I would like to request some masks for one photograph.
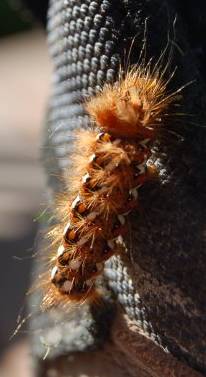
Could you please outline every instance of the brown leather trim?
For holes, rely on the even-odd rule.
[[[130,320],[125,314],[119,313],[114,323],[111,336],[116,348],[124,354],[124,357],[120,360],[120,364],[127,365],[130,372],[133,371],[132,375],[150,377],[201,377],[203,375],[178,360],[170,354],[166,352],[157,345],[143,335],[140,334],[140,330],[136,324]]]

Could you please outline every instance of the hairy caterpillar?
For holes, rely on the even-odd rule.
[[[161,128],[166,126],[166,120],[167,110],[170,104],[175,101],[176,95],[179,91],[167,93],[167,82],[157,67],[152,70],[149,64],[145,68],[141,65],[133,68],[114,85],[105,85],[100,93],[86,103],[86,108],[92,120],[93,124],[89,130],[78,131],[77,143],[73,160],[73,166],[72,179],[69,183],[70,189],[64,200],[62,214],[60,211],[61,223],[50,234],[58,245],[56,253],[52,259],[51,281],[49,291],[44,300],[45,305],[57,300],[79,302],[90,299],[95,296],[96,289],[95,284],[96,278],[102,273],[105,261],[115,254],[124,251],[123,237],[127,232],[128,214],[134,209],[138,210],[138,190],[156,174],[154,167],[147,164],[151,154],[151,148]]]

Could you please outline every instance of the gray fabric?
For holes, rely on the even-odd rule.
[[[130,56],[131,64],[138,61],[145,29],[145,19],[149,16],[147,38],[147,57],[153,56],[157,59],[167,42],[168,32],[173,41],[173,58],[168,68],[168,75],[178,66],[177,73],[168,88],[173,90],[192,80],[197,81],[183,91],[183,98],[181,112],[198,115],[182,117],[182,121],[174,120],[167,125],[174,133],[165,133],[155,145],[152,157],[161,172],[159,182],[145,186],[140,195],[141,211],[131,216],[131,228],[128,237],[128,255],[122,258],[115,257],[107,263],[105,274],[109,285],[131,319],[138,323],[144,333],[162,347],[196,368],[206,372],[205,315],[205,267],[206,263],[205,240],[205,131],[205,84],[197,54],[203,54],[203,47],[199,45],[198,52],[189,39],[187,32],[187,17],[180,18],[181,10],[174,1],[152,1],[68,0],[53,0],[50,4],[48,23],[48,37],[50,51],[54,62],[53,93],[50,102],[44,158],[49,176],[49,182],[54,192],[62,190],[62,183],[59,177],[63,168],[69,167],[69,160],[72,149],[72,130],[89,125],[88,117],[84,112],[82,103],[87,96],[95,93],[105,81],[112,82],[117,76],[120,62],[124,63],[135,35],[136,38]],[[78,337],[68,314],[66,321],[70,326],[71,337],[65,350],[81,350],[94,345],[97,339],[79,335],[82,340],[81,347],[72,340]],[[77,322],[81,321],[81,332],[85,332],[85,324],[78,317]],[[92,317],[88,314],[90,323],[86,331],[92,328]],[[178,17],[175,27],[172,25],[177,13]]]

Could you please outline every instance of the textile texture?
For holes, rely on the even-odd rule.
[[[194,8],[192,2],[152,0],[51,0],[48,15],[48,35],[49,49],[54,63],[53,84],[53,92],[50,100],[45,138],[44,158],[52,198],[64,189],[61,177],[65,168],[70,169],[70,155],[73,150],[73,131],[81,127],[86,128],[90,122],[83,108],[84,101],[99,90],[105,82],[113,82],[117,79],[120,63],[124,69],[129,64],[138,63],[146,54],[146,61],[152,58],[155,65],[163,50],[163,67],[169,62],[165,76],[169,77],[177,65],[176,73],[169,84],[169,90],[175,90],[182,86],[191,82],[182,92],[181,107],[177,109],[177,113],[182,112],[182,116],[175,116],[169,126],[172,132],[167,134],[154,146],[152,158],[158,167],[160,174],[158,181],[143,188],[140,194],[141,210],[130,217],[130,229],[127,240],[128,254],[123,257],[114,257],[106,263],[105,280],[112,294],[105,298],[105,304],[100,311],[89,308],[79,308],[75,314],[61,313],[58,309],[36,316],[32,325],[35,329],[35,321],[42,327],[41,336],[35,335],[34,348],[37,356],[41,358],[50,339],[55,345],[48,357],[52,358],[65,353],[92,349],[104,343],[109,333],[116,312],[120,310],[127,314],[128,318],[138,327],[138,331],[162,348],[193,368],[206,374],[206,323],[205,310],[206,276],[205,272],[206,260],[205,237],[205,182],[205,150],[205,43],[202,34],[205,29],[204,3],[199,2],[199,7]],[[35,297],[37,307],[39,297]],[[117,302],[122,305],[115,308]],[[51,334],[53,330],[56,342]]]

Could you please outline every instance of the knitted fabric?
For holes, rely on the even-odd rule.
[[[178,68],[177,73],[170,84],[170,89],[175,89],[192,80],[197,81],[183,91],[182,112],[196,115],[191,123],[187,116],[181,123],[173,122],[172,127],[176,135],[166,135],[165,139],[153,147],[153,157],[160,172],[160,181],[145,187],[140,194],[141,212],[130,217],[131,227],[128,237],[128,254],[125,258],[115,257],[106,263],[105,275],[107,283],[129,318],[137,324],[141,332],[163,348],[195,368],[206,373],[205,294],[206,279],[205,268],[206,262],[205,239],[205,175],[204,171],[205,155],[205,129],[191,124],[204,124],[205,116],[205,80],[204,72],[200,63],[204,56],[204,47],[200,38],[198,47],[194,35],[192,41],[189,20],[190,13],[184,15],[183,8],[173,1],[150,0],[146,1],[131,0],[51,0],[48,16],[48,34],[49,48],[54,63],[53,84],[53,92],[50,100],[44,157],[49,179],[49,184],[53,191],[52,196],[63,189],[60,177],[64,169],[69,167],[73,139],[72,131],[82,127],[87,127],[89,120],[82,106],[85,99],[99,90],[104,82],[113,82],[117,78],[120,62],[125,66],[132,41],[133,45],[129,58],[130,63],[138,62],[142,47],[145,29],[145,18],[150,17],[146,34],[147,41],[146,52],[149,58],[154,56],[154,63],[167,44],[168,33],[174,41],[173,59],[167,71],[172,72],[176,64]],[[96,319],[89,309],[79,308],[76,315],[43,313],[42,317],[44,340],[53,325],[54,317],[61,336],[53,355],[90,348],[99,345],[105,338],[101,329],[102,323],[109,328],[111,321],[104,321],[105,312]],[[42,354],[36,337],[38,355]],[[65,338],[64,334],[69,331],[70,336]],[[173,24],[177,13],[177,23]],[[112,311],[109,303],[107,309]]]

